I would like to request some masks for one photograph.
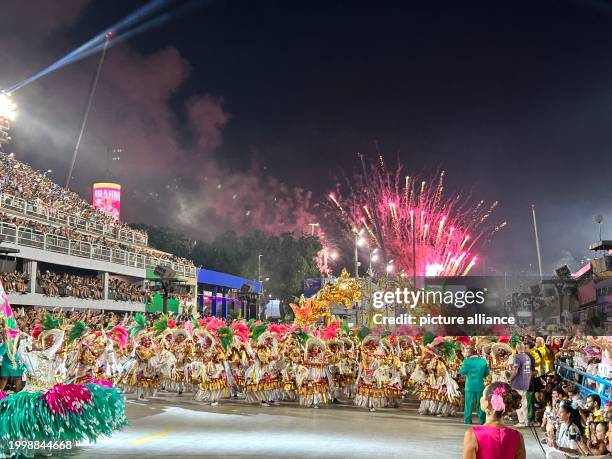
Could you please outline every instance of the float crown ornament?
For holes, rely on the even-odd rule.
[[[357,279],[351,279],[345,268],[335,282],[327,284],[311,298],[306,298],[302,294],[297,303],[291,304],[290,305],[295,315],[295,324],[299,326],[312,325],[319,319],[332,320],[331,304],[342,304],[346,309],[350,309],[353,303],[361,299],[361,282]]]

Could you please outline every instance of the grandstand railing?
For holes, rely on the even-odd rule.
[[[134,252],[102,246],[81,241],[76,241],[52,234],[43,233],[26,227],[17,226],[10,223],[0,222],[0,234],[6,242],[53,252],[84,258],[108,262],[142,269],[149,268],[153,269],[159,265],[170,267],[180,276],[192,278],[196,278],[196,270],[195,266],[178,263],[168,260],[147,256]]]
[[[70,227],[107,237],[111,237],[120,241],[135,244],[147,246],[148,242],[148,234],[123,228],[118,225],[110,225],[67,214],[55,209],[51,209],[44,205],[40,205],[34,201],[29,201],[4,193],[0,193],[0,210],[4,209],[21,214],[33,216],[46,221],[62,226]]]
[[[562,363],[556,363],[556,371],[558,375],[578,388],[582,397],[586,397],[591,394],[598,394],[604,403],[612,400],[612,381],[608,380],[596,375],[590,374],[574,368]]]

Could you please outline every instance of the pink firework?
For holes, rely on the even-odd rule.
[[[357,176],[349,186],[349,194],[343,198],[339,192],[330,194],[329,198],[342,220],[354,229],[365,229],[372,244],[386,251],[388,260],[392,260],[397,270],[412,275],[414,265],[418,276],[466,276],[478,261],[478,256],[474,253],[481,243],[488,241],[491,235],[505,226],[506,222],[491,224],[489,218],[498,203],[487,204],[482,200],[474,201],[459,194],[448,194],[444,187],[444,170],[428,180],[421,177],[403,175],[401,164],[393,174],[387,171],[382,156],[379,163],[370,167],[367,184],[364,176]],[[380,223],[377,229],[376,220]]]

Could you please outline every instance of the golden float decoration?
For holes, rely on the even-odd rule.
[[[290,304],[295,316],[294,323],[298,326],[306,326],[314,324],[318,320],[324,319],[328,321],[332,319],[331,305],[338,304],[342,304],[347,310],[350,309],[353,303],[360,300],[362,296],[361,289],[362,288],[361,281],[357,279],[351,279],[349,274],[344,268],[336,282],[327,284],[312,297],[308,298],[301,295],[297,303]]]

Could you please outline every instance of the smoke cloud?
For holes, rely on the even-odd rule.
[[[125,221],[170,225],[184,231],[192,238],[209,239],[228,229],[240,233],[255,229],[278,233],[285,231],[306,232],[308,223],[314,221],[310,192],[289,187],[275,177],[266,177],[265,172],[255,164],[243,171],[232,170],[212,155],[223,145],[223,129],[231,120],[231,114],[225,111],[223,95],[201,92],[187,95],[182,102],[176,103],[177,93],[183,90],[190,77],[191,65],[176,48],[167,47],[145,55],[123,43],[109,49],[70,187],[90,200],[91,184],[97,181],[115,180],[122,185],[122,216]],[[8,148],[20,159],[41,170],[52,169],[51,177],[61,184],[73,150],[88,88],[99,56],[93,56],[48,75],[13,95],[19,111],[12,130],[13,142]],[[61,0],[50,10],[44,0],[21,2],[15,0],[3,5],[4,13],[0,19],[0,59],[3,69],[0,73],[0,87],[6,87],[38,71],[78,45],[70,40],[70,32],[89,5],[88,0]]]

